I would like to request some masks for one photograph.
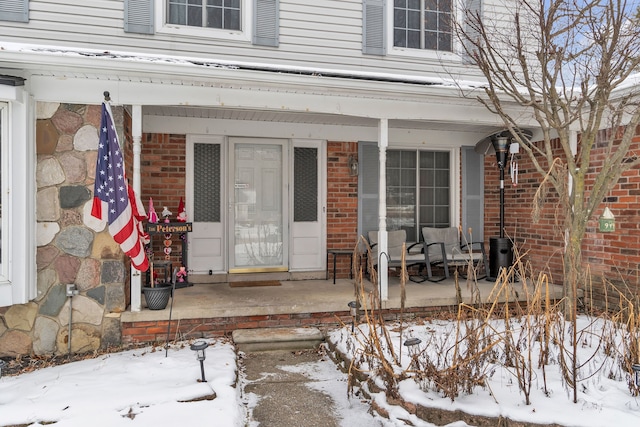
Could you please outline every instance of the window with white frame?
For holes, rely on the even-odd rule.
[[[421,240],[421,227],[448,227],[451,223],[452,200],[451,181],[451,151],[389,149],[386,153],[386,217],[388,230],[406,230],[407,240],[416,242]],[[359,178],[359,228],[363,235],[378,228],[378,201],[379,187],[378,164],[379,160],[378,147],[372,143],[359,143],[359,159],[362,166]]]
[[[242,30],[242,19],[241,0],[167,0],[167,23],[177,25],[182,25],[195,27],[212,28],[231,30]]]
[[[452,27],[453,11],[452,0],[394,0],[393,19],[393,42],[395,47],[453,52],[453,31]]]

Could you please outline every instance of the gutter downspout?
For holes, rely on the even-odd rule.
[[[388,146],[388,119],[382,118],[379,122],[378,146],[379,150],[379,209],[378,244],[378,283],[381,301],[388,301],[388,238],[386,216],[386,150]]]

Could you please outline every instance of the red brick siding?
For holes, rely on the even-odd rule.
[[[639,295],[640,254],[640,170],[636,168],[624,174],[607,198],[609,206],[615,217],[616,230],[612,234],[598,231],[598,220],[606,204],[600,206],[588,223],[587,232],[582,246],[584,265],[591,272],[594,283],[593,295],[597,305],[602,306],[604,302],[604,291],[602,285],[594,285],[604,278],[618,282],[624,281],[630,294]],[[550,273],[552,282],[559,284],[563,281],[563,240],[562,219],[558,211],[558,198],[554,191],[549,194],[539,221],[533,223],[532,216],[533,198],[541,179],[525,153],[518,154],[519,171],[518,185],[514,187],[507,172],[505,179],[505,227],[507,236],[513,238],[521,252],[526,254],[525,259],[531,263],[535,270]],[[499,173],[494,155],[485,158],[485,235],[487,240],[499,234]],[[587,190],[591,186],[601,167],[600,159],[606,155],[604,147],[596,147],[594,153],[594,166],[587,178]],[[630,150],[637,152],[640,148],[639,137]],[[617,303],[617,296],[610,291],[610,303]],[[581,288],[588,289],[587,284],[582,284]]]
[[[357,158],[358,147],[356,142],[328,142],[327,151],[327,249],[353,249],[357,243],[358,199],[358,177],[349,175],[348,160],[350,155]],[[337,262],[336,277],[348,277],[350,270],[349,257],[338,257]]]
[[[327,312],[249,316],[240,316],[216,318],[183,319],[172,321],[168,339],[187,339],[205,337],[229,336],[235,329],[247,329],[273,327],[292,327],[327,326],[334,327],[342,324],[350,324],[352,318],[348,310],[340,312]],[[131,322],[122,322],[122,341],[124,345],[138,343],[163,342],[167,339],[168,320],[159,320],[157,321]],[[405,308],[402,314],[403,319],[418,317],[429,317],[440,316],[444,313],[456,313],[456,307],[423,307]],[[396,321],[400,319],[401,315],[400,309],[383,310],[383,317],[388,321]]]

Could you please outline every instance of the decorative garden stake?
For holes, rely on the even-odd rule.
[[[206,382],[204,369],[204,365],[203,363],[206,358],[205,350],[210,345],[204,341],[197,341],[190,346],[190,349],[196,352],[197,359],[200,363],[201,371],[201,382]]]

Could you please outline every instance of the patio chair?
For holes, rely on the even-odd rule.
[[[437,228],[427,227],[423,227],[422,231],[424,242],[424,251],[426,260],[427,280],[434,282],[438,282],[450,278],[449,267],[467,267],[471,264],[478,275],[479,269],[484,268],[484,276],[477,276],[478,280],[486,277],[487,263],[483,242],[473,242],[461,244],[459,231],[457,227]],[[444,277],[434,277],[432,273],[432,266],[441,266],[444,271]],[[466,278],[467,269],[463,269],[462,277]]]
[[[422,270],[426,264],[425,256],[423,252],[423,248],[421,243],[406,243],[406,230],[396,230],[392,231],[388,231],[388,238],[387,253],[388,267],[393,268],[401,267],[401,262],[403,243],[405,246],[405,262],[407,269],[411,266],[420,265]],[[378,231],[370,231],[368,234],[369,242],[371,249],[372,261],[374,268],[377,268],[379,259],[378,244]],[[409,279],[416,282],[423,282],[425,278],[417,279],[413,276],[409,276]]]

